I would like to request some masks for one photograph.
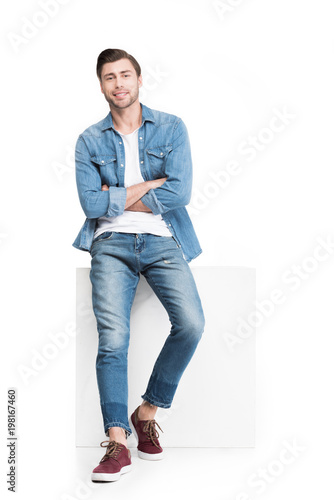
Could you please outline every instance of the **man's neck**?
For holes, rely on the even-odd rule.
[[[138,100],[127,108],[123,109],[114,108],[110,108],[112,116],[114,128],[118,131],[124,134],[129,134],[137,129],[141,126],[142,120],[142,111],[139,100]]]

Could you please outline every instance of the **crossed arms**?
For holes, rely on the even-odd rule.
[[[175,127],[172,139],[173,148],[167,157],[164,169],[165,177],[145,181],[127,188],[114,186],[101,185],[101,177],[98,169],[91,160],[92,155],[89,150],[91,145],[92,136],[80,135],[77,141],[75,153],[76,173],[76,179],[80,203],[87,218],[92,219],[104,216],[109,217],[121,215],[125,210],[153,212],[154,216],[186,205],[190,202],[192,182],[192,164],[189,140],[187,130],[182,120],[179,120]]]
[[[152,213],[152,211],[142,202],[140,198],[146,194],[150,189],[154,189],[161,186],[167,179],[167,177],[163,178],[157,179],[136,184],[127,188],[126,199],[124,209],[126,211],[133,211],[148,212]],[[110,189],[105,183],[102,187],[102,191],[107,191]]]

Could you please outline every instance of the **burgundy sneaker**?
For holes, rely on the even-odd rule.
[[[115,481],[119,479],[121,475],[131,470],[131,454],[129,449],[122,444],[115,441],[103,441],[100,446],[108,448],[106,452],[99,464],[93,471],[91,477],[91,481],[104,481],[106,482]],[[104,443],[108,443],[105,446]]]
[[[130,421],[130,426],[135,436],[138,441],[138,457],[147,460],[159,460],[163,458],[163,450],[158,440],[159,434],[155,427],[156,424],[163,433],[161,428],[155,420],[138,420],[138,414],[139,408],[138,406],[131,416]]]

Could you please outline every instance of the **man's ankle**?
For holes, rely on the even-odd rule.
[[[120,427],[111,427],[113,428],[109,428],[108,432],[110,441],[115,441],[122,444],[127,447],[127,445],[126,434],[124,429]]]
[[[138,416],[139,420],[153,420],[157,411],[157,406],[151,404],[146,401],[143,401],[139,407],[138,412]]]

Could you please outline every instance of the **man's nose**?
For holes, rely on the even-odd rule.
[[[121,88],[123,86],[122,83],[121,79],[116,77],[116,88]]]

